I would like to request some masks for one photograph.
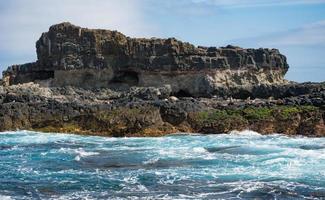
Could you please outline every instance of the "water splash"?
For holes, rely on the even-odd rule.
[[[26,131],[0,133],[0,199],[152,199],[251,199],[257,197],[261,199],[325,199],[325,138],[289,137],[277,134],[263,136],[255,132],[248,131],[217,135],[197,135],[176,134],[158,138],[111,138],[58,134],[39,133]]]

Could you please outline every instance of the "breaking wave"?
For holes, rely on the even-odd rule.
[[[229,134],[210,135],[190,134],[175,134],[157,138],[106,138],[102,137],[59,134],[39,133],[28,131],[0,132],[0,199],[226,199],[230,198],[235,199],[325,199],[325,138],[288,137],[280,134],[264,135],[251,131],[234,131]]]

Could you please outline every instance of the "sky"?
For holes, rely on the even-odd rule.
[[[84,27],[117,30],[131,37],[161,37],[165,38],[172,37],[201,46],[224,46],[230,44],[247,48],[277,48],[287,57],[290,68],[285,78],[298,82],[313,81],[325,81],[325,0],[54,0],[0,0],[0,71],[4,70],[10,65],[36,61],[36,51],[35,44],[42,32],[46,32],[51,25],[66,21]]]

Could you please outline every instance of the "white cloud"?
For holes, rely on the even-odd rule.
[[[325,46],[325,19],[314,23],[308,24],[298,28],[282,32],[268,34],[257,37],[247,38],[243,38],[231,42],[237,43],[241,43],[239,44],[246,46],[253,44],[260,46],[269,46],[273,47],[284,46],[313,46],[311,45],[320,46]]]
[[[23,54],[31,51],[35,52],[35,42],[40,37],[41,33],[47,31],[50,25],[65,21],[69,21],[80,26],[92,28],[98,28],[118,30],[130,36],[147,36],[152,35],[153,29],[145,20],[141,10],[141,2],[137,0],[86,0],[11,0],[9,1],[0,2],[1,11],[0,14],[0,50],[19,54]]]
[[[240,8],[243,7],[256,7],[275,6],[295,5],[304,4],[314,4],[325,3],[325,0],[192,0],[193,3],[202,4],[202,3],[212,5],[224,7]]]
[[[282,45],[325,45],[325,19],[324,21],[320,21],[315,23],[309,24],[297,29],[288,31],[288,32],[280,34],[279,35],[274,37],[273,41],[270,42],[272,43]]]

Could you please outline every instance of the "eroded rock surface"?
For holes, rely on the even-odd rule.
[[[198,47],[172,38],[166,39],[150,39],[130,38],[116,31],[85,29],[65,22],[51,27],[36,43],[38,61],[10,67],[3,74],[0,89],[0,131],[22,129],[55,132],[65,132],[111,136],[158,136],[176,132],[225,133],[235,130],[250,129],[264,134],[273,133],[283,133],[291,135],[325,136],[325,83],[305,83],[301,84],[285,81],[284,76],[288,69],[286,58],[275,49],[248,49],[232,46],[218,48],[212,47]]]
[[[292,135],[325,136],[325,88],[321,87],[307,94],[276,99],[239,99],[176,97],[170,96],[170,88],[141,88],[133,87],[128,90],[117,91],[105,88],[89,90],[69,86],[45,88],[33,83],[3,87],[0,87],[0,131],[23,129],[56,132],[66,132],[110,136],[158,136],[177,132],[220,133],[225,133],[235,130],[241,130],[250,129],[263,134],[274,133],[282,133]]]
[[[49,31],[43,34],[36,43],[38,60],[33,63],[12,66],[2,74],[7,85],[30,82],[39,82],[51,86],[72,86],[88,88],[97,88],[104,87],[117,88],[133,86],[156,87],[170,86],[173,93],[182,93],[191,96],[210,96],[226,88],[249,88],[255,85],[285,84],[284,76],[288,69],[288,65],[285,56],[279,53],[278,49],[245,49],[233,46],[228,46],[219,48],[213,47],[196,47],[190,43],[182,42],[174,38],[164,39],[153,38],[149,39],[131,38],[126,36],[119,32],[115,31],[82,28],[68,23],[62,23],[50,27]]]

